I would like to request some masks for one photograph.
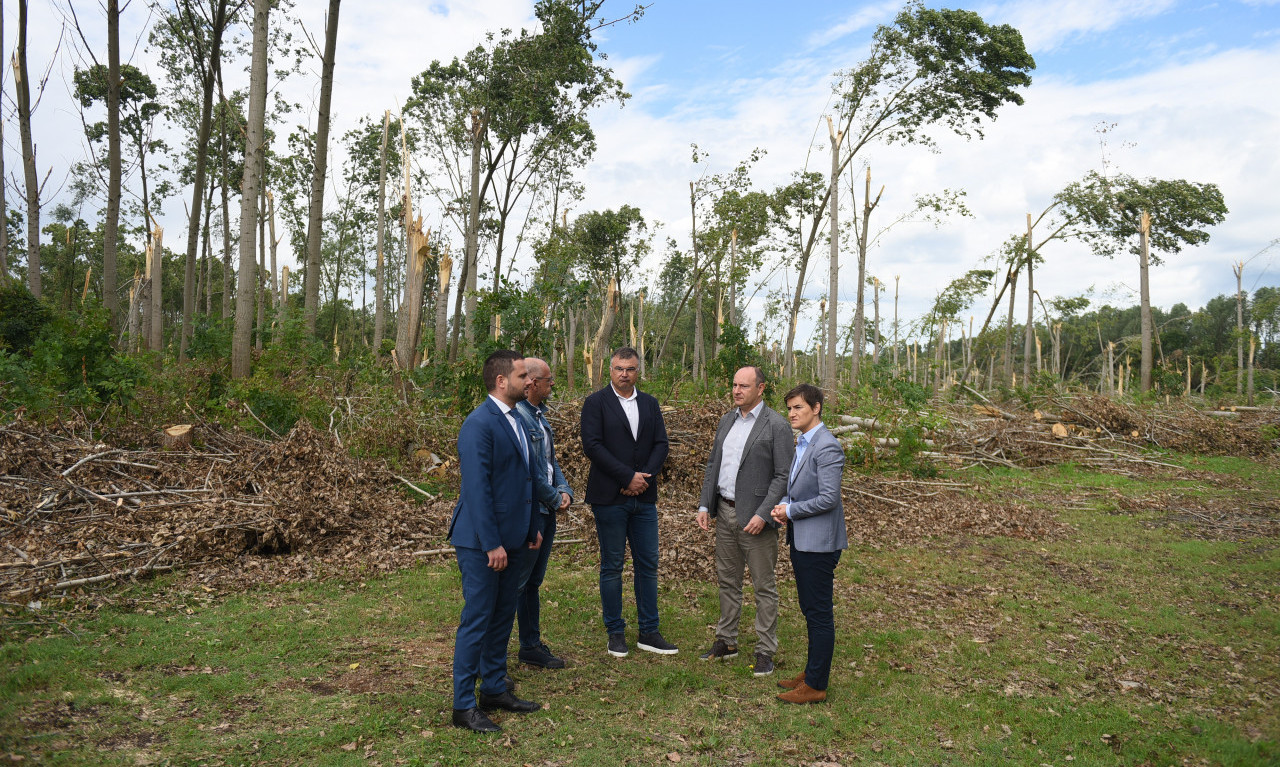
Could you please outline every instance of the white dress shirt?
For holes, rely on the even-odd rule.
[[[525,440],[524,435],[512,412],[512,408],[507,405],[501,400],[491,394],[488,396],[501,410],[506,416],[507,420],[514,432],[516,437],[526,464],[529,462],[529,456],[528,447]]]
[[[763,400],[744,416],[739,409],[735,409],[736,416],[733,424],[726,436],[722,448],[722,457],[718,477],[719,497],[729,501],[736,501],[736,480],[742,457],[747,441],[763,407]]]
[[[638,403],[638,391],[634,389],[630,397],[625,397],[614,388],[610,383],[611,387],[616,395],[629,422],[633,438],[638,440],[638,433],[640,417]]]

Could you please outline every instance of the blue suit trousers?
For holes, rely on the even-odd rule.
[[[455,547],[461,578],[464,603],[456,635],[453,665],[453,708],[458,709],[474,708],[477,704],[475,691],[477,678],[482,680],[480,688],[483,693],[497,695],[506,691],[505,678],[507,674],[507,647],[512,631],[524,559],[538,552],[523,547],[508,551],[508,566],[499,573],[488,566],[488,556],[484,550],[465,547]]]

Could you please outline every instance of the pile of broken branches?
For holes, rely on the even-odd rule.
[[[1067,463],[1085,464],[1107,471],[1130,473],[1135,467],[1172,466],[1151,455],[1151,449],[1167,449],[1198,454],[1264,456],[1275,453],[1275,446],[1261,426],[1280,423],[1280,418],[1275,411],[1252,411],[1244,417],[1227,420],[1213,417],[1183,403],[1143,409],[1099,395],[1070,396],[1060,395],[1045,402],[1043,407],[1030,410],[1003,409],[989,404],[975,404],[969,413],[953,412],[942,451],[968,465],[1031,467]]]
[[[279,442],[267,443],[240,432],[203,431],[199,450],[118,449],[20,421],[0,428],[0,534],[6,561],[0,562],[0,596],[10,604],[28,602],[43,594],[181,568],[206,567],[228,571],[262,569],[256,580],[287,580],[356,561],[386,569],[411,562],[419,543],[441,546],[450,508],[445,502],[413,503],[406,494],[392,489],[400,480],[383,466],[350,458],[332,439],[303,422]],[[245,555],[274,555],[250,564]]]

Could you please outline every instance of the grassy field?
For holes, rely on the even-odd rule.
[[[212,590],[192,577],[146,582],[97,614],[59,616],[65,627],[7,627],[0,653],[0,762],[85,765],[389,764],[738,764],[1260,765],[1280,763],[1280,604],[1280,544],[1239,521],[1280,515],[1280,470],[1246,460],[1173,457],[1181,467],[1139,478],[1097,473],[1076,467],[959,475],[987,499],[1005,497],[1054,510],[1066,533],[1049,540],[939,538],[921,546],[865,546],[847,550],[837,572],[838,641],[828,704],[803,708],[778,704],[776,683],[804,665],[804,630],[791,581],[782,584],[779,673],[761,680],[750,674],[750,610],[745,611],[742,655],[726,664],[701,663],[718,610],[714,583],[663,581],[660,597],[664,634],[682,648],[677,656],[606,656],[592,556],[571,545],[557,548],[544,592],[544,636],[571,664],[560,672],[512,666],[520,695],[545,704],[535,715],[498,715],[505,732],[484,738],[450,727],[450,663],[460,597],[457,569],[447,560],[376,578],[314,583],[235,594]]]

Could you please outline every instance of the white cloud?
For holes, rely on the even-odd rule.
[[[1036,0],[1016,0],[1012,2],[997,4],[980,12],[983,17],[993,23],[1008,23],[1020,30],[1029,51],[1035,53],[1053,50],[1070,41],[1086,35],[1109,31],[1131,20],[1155,17],[1173,9],[1177,0],[1064,0],[1050,6]]]
[[[806,42],[810,49],[823,47],[854,33],[873,28],[880,24],[890,22],[902,7],[900,0],[888,0],[877,4],[866,5],[860,7],[842,21],[824,29],[818,30],[811,34]]]
[[[1102,164],[1095,124],[1116,122],[1107,149],[1115,169],[1137,176],[1174,177],[1219,184],[1232,214],[1212,232],[1210,244],[1172,256],[1152,273],[1153,301],[1164,308],[1181,301],[1196,309],[1213,296],[1234,290],[1229,263],[1248,257],[1276,236],[1274,194],[1280,171],[1272,143],[1280,131],[1280,107],[1257,94],[1274,91],[1274,72],[1280,71],[1280,49],[1225,51],[1141,74],[1095,83],[1078,83],[1059,77],[1041,77],[1026,94],[1026,106],[1005,108],[982,142],[943,137],[938,155],[919,148],[874,148],[867,152],[875,187],[887,186],[878,221],[888,221],[919,192],[965,187],[975,218],[956,221],[936,230],[916,224],[891,231],[869,257],[869,271],[888,283],[902,274],[902,316],[918,317],[948,281],[977,266],[1010,235],[1025,229],[1025,213],[1039,214],[1060,188]],[[826,125],[818,125],[829,91],[824,70],[791,61],[788,76],[705,84],[699,88],[715,106],[696,111],[699,96],[692,96],[676,117],[658,117],[639,105],[596,119],[602,149],[587,173],[588,207],[601,208],[628,202],[668,224],[668,233],[687,244],[688,182],[699,174],[687,157],[691,141],[710,152],[713,170],[727,170],[756,145],[770,150],[754,177],[761,188],[779,184],[804,164],[816,125],[819,144],[825,142]],[[1121,286],[1115,294],[1098,298],[1126,304],[1133,300],[1123,286],[1136,284],[1136,267],[1126,255],[1112,261],[1093,256],[1080,244],[1058,243],[1045,250],[1049,262],[1037,273],[1036,286],[1045,298]],[[851,317],[856,287],[851,260],[842,259],[842,316]],[[810,295],[819,295],[826,283],[825,252],[807,280]],[[814,150],[810,165],[826,168],[826,150]],[[980,324],[987,306],[973,309]],[[789,74],[805,70],[805,80]]]

